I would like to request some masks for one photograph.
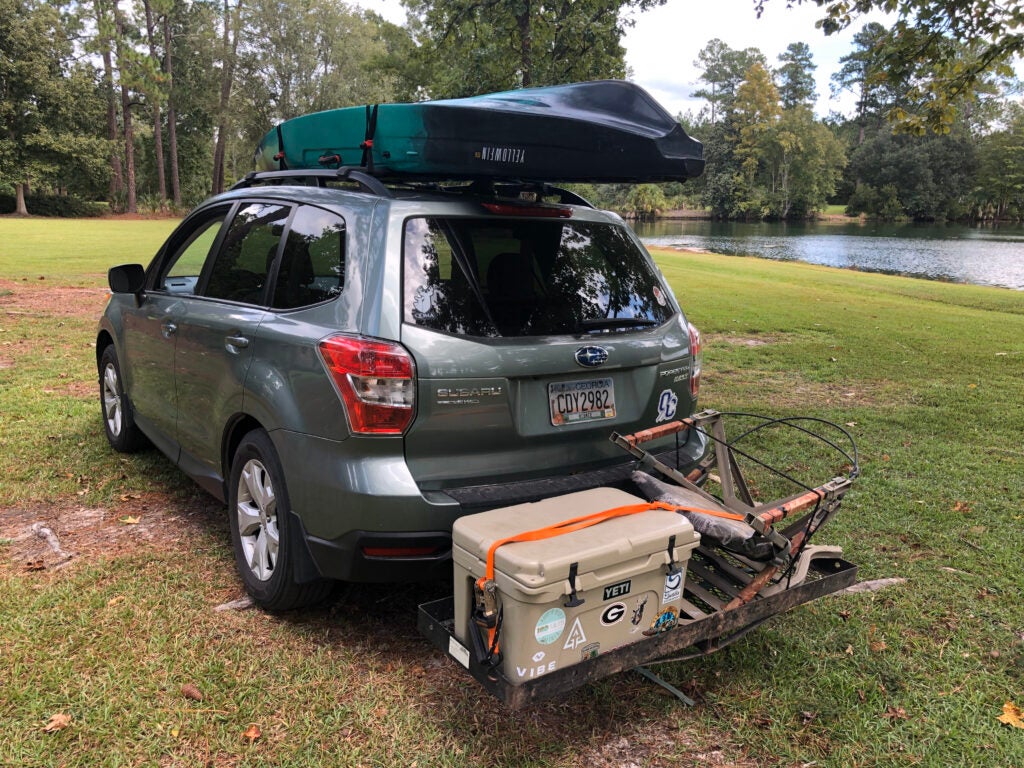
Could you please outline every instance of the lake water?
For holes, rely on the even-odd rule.
[[[801,261],[836,267],[901,274],[930,279],[1006,287],[1024,291],[1024,227],[1019,225],[981,226],[826,222],[796,223],[762,222],[754,223],[695,220],[662,220],[649,223],[634,222],[634,228],[646,245],[679,246],[732,255]]]

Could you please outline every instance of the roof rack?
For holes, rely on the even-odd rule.
[[[439,179],[400,177],[392,180],[393,185],[403,188],[449,194],[475,194],[488,197],[517,197],[525,193],[534,193],[541,197],[557,196],[559,203],[594,208],[592,204],[581,196],[569,190],[540,181],[514,180],[477,179],[458,186],[442,186]],[[232,190],[243,189],[262,184],[279,183],[286,180],[315,179],[318,186],[325,186],[327,181],[346,181],[358,184],[364,191],[383,197],[394,197],[392,191],[377,174],[387,177],[387,169],[378,168],[373,174],[365,167],[343,166],[336,169],[290,169],[270,171],[251,172],[232,186]]]
[[[348,181],[356,183],[366,191],[384,197],[392,197],[391,192],[381,181],[368,173],[363,167],[343,166],[336,169],[302,169],[256,172],[251,172],[232,186],[232,190],[248,188],[260,184],[278,182],[288,179],[316,179],[319,186],[325,186],[324,182],[329,180]]]

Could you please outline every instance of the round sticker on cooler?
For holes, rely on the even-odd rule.
[[[652,291],[656,301],[661,306],[666,306],[666,299],[664,294],[662,290],[659,286],[654,286],[653,291]]]
[[[545,645],[554,643],[558,640],[564,629],[566,621],[566,616],[564,611],[558,608],[552,608],[541,615],[536,624],[534,633],[537,641],[541,644]]]

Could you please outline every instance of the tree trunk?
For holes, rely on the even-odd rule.
[[[238,36],[237,24],[232,37],[232,17],[229,0],[224,0],[224,27],[222,41],[222,49],[223,53],[221,79],[220,98],[218,111],[217,134],[214,156],[212,192],[217,194],[223,191],[225,182],[224,167],[226,144],[228,110],[233,82],[233,76],[238,43]],[[241,0],[236,8],[236,14],[241,10]]]
[[[136,180],[135,169],[133,124],[132,124],[130,96],[124,73],[125,61],[123,54],[123,41],[124,29],[123,18],[119,6],[119,0],[114,0],[113,5],[116,34],[116,48],[120,78],[126,169],[126,213],[137,213]]]
[[[102,79],[104,95],[106,100],[107,138],[111,143],[111,176],[109,190],[111,202],[117,201],[124,189],[123,166],[120,152],[117,146],[118,140],[117,109],[112,70],[111,41],[108,35],[102,30],[109,25],[104,9],[99,0],[94,0],[94,9],[99,32],[97,38],[102,47],[103,75]]]
[[[16,206],[14,212],[16,216],[28,216],[28,213],[25,201],[25,189],[27,183],[20,183],[15,185]]]
[[[173,62],[170,13],[164,16],[163,32],[164,36],[165,52],[164,70],[167,79],[168,105],[168,140],[169,148],[172,201],[175,208],[180,208],[182,204],[180,186],[176,124],[176,111],[174,105]]]
[[[521,86],[525,88],[531,87],[533,83],[532,46],[532,31],[530,14],[531,8],[530,0],[526,0],[523,5],[523,13],[516,16],[516,20],[520,37],[520,64],[522,81]]]
[[[166,189],[166,178],[162,131],[162,118],[159,98],[154,98],[153,110],[154,150],[157,172],[157,186],[161,209],[165,209],[167,200]],[[154,26],[152,8],[150,0],[143,0],[147,29],[147,37],[151,58],[156,62],[160,61],[157,53],[154,34]]]

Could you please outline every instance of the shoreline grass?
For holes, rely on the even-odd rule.
[[[1024,407],[1024,296],[1017,292],[754,259],[665,251],[654,254],[681,303],[706,338],[702,407],[827,418],[850,429],[860,445],[862,475],[819,543],[839,543],[865,579],[901,576],[907,583],[875,593],[827,598],[778,618],[719,654],[654,670],[699,702],[689,710],[628,672],[584,688],[565,698],[511,715],[416,635],[414,606],[439,594],[445,585],[352,588],[329,607],[278,618],[255,611],[216,613],[212,607],[240,595],[222,511],[155,452],[122,458],[107,450],[99,422],[92,341],[109,265],[149,259],[174,222],[112,222],[79,238],[76,229],[42,230],[30,246],[20,239],[22,221],[0,223],[0,372],[0,590],[0,765],[122,766],[493,765],[497,766],[708,765],[773,766],[1024,766],[1024,733],[997,722],[1005,700],[1024,706],[1024,597],[1020,565],[1024,544]],[[48,521],[77,554],[64,569],[29,570],[21,556],[28,524]],[[41,730],[55,712],[71,715],[69,726],[51,734]],[[198,687],[202,702],[182,695],[186,683]],[[242,735],[254,724],[262,735],[252,740]]]

